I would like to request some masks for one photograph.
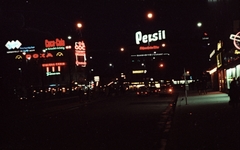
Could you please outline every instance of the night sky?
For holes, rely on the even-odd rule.
[[[4,46],[6,41],[17,37],[25,38],[29,43],[42,44],[38,42],[47,37],[56,38],[60,37],[65,38],[71,34],[75,40],[80,37],[85,41],[88,51],[97,53],[101,59],[107,61],[110,57],[106,57],[106,53],[119,53],[120,47],[124,47],[126,51],[131,51],[132,48],[136,46],[135,41],[135,32],[140,31],[147,33],[153,33],[162,29],[166,30],[168,48],[166,50],[171,53],[174,62],[172,74],[179,74],[183,67],[196,74],[208,68],[208,55],[215,47],[217,41],[221,38],[230,35],[231,31],[232,21],[236,19],[240,19],[240,9],[239,0],[184,0],[92,0],[62,0],[58,1],[52,0],[45,1],[29,0],[1,0],[0,3],[1,36],[0,34],[1,54],[1,60],[4,60],[5,50]],[[207,47],[202,46],[201,38],[206,31],[210,38],[211,46]],[[81,22],[83,26],[80,33],[76,26],[76,22]],[[153,19],[147,19],[146,14],[151,11],[154,15]],[[199,21],[204,25],[200,28],[196,27]]]

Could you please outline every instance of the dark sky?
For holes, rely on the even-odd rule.
[[[58,37],[66,37],[71,34],[75,39],[80,36],[75,24],[79,21],[84,25],[80,32],[84,40],[89,51],[93,51],[106,53],[108,51],[117,53],[120,47],[125,47],[126,50],[131,51],[131,48],[136,46],[135,41],[135,32],[140,30],[146,33],[153,33],[161,29],[165,29],[169,48],[168,49],[171,54],[176,56],[176,68],[180,68],[185,67],[194,70],[201,70],[206,68],[207,62],[206,57],[210,52],[212,48],[202,48],[200,39],[204,32],[207,32],[215,45],[219,37],[217,35],[222,36],[221,32],[228,30],[234,19],[239,19],[240,9],[239,0],[174,0],[65,0],[43,0],[39,1],[35,0],[0,0],[1,38],[1,44],[15,36],[19,35],[24,36],[32,41],[37,41],[49,37],[57,38]],[[149,11],[153,12],[154,16],[152,20],[147,19],[146,15]],[[199,20],[204,24],[200,30],[196,25]]]

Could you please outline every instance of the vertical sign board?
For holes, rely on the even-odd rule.
[[[86,67],[86,50],[85,43],[82,41],[78,41],[80,42],[75,42],[75,54],[76,60],[75,62],[77,66]]]

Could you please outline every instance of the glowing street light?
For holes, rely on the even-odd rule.
[[[148,13],[147,16],[150,20],[151,19],[153,18],[153,14],[152,13]]]
[[[120,51],[123,52],[124,50],[124,48],[120,48]]]
[[[163,68],[164,66],[163,62],[162,64],[161,62],[159,65],[160,68]]]
[[[77,23],[77,27],[80,28],[82,28],[82,24],[81,23]]]
[[[197,25],[198,27],[202,27],[202,23],[200,22],[198,22]]]

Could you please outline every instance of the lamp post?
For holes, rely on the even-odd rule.
[[[184,85],[185,89],[185,96],[186,106],[187,104],[187,91],[189,90],[189,86],[186,78],[189,74],[189,71],[186,72],[184,67],[184,74],[183,72],[184,80],[185,84],[184,82],[185,87]]]

